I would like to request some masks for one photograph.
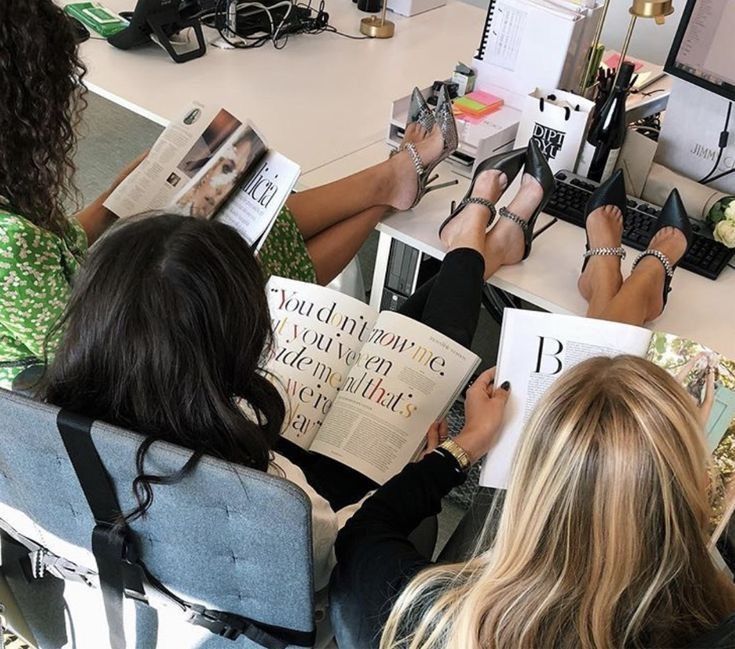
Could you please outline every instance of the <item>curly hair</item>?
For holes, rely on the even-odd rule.
[[[83,78],[87,70],[79,58],[72,26],[60,8],[51,0],[1,0],[0,5],[0,135],[0,195],[11,209],[45,229],[62,236],[69,226],[64,214],[64,205],[75,201],[77,193],[73,180],[75,169],[72,157],[76,147],[76,131],[85,102]]]

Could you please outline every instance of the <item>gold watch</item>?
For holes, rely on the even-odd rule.
[[[438,446],[451,454],[456,460],[461,470],[464,472],[470,471],[471,463],[469,456],[463,448],[452,439],[447,439]]]

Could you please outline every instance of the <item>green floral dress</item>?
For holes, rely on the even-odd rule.
[[[315,268],[306,248],[305,242],[290,210],[284,205],[259,253],[259,259],[266,278],[274,275],[311,283],[317,283]]]
[[[29,220],[0,208],[0,387],[10,389],[14,377],[25,368],[46,357],[46,335],[65,309],[70,289],[71,280],[87,250],[87,236],[76,220],[70,220],[67,234],[63,238],[32,224]],[[57,341],[49,340],[49,352],[53,353]]]
[[[46,339],[50,329],[63,312],[69,296],[71,281],[87,251],[87,237],[78,222],[72,218],[67,236],[63,238],[36,226],[26,219],[0,208],[0,387],[10,389],[13,380],[25,367],[43,361],[46,356]],[[291,212],[284,206],[258,255],[266,277],[277,275],[312,283],[317,281],[314,267],[301,234]],[[54,338],[48,340],[48,355],[52,356],[58,341]]]

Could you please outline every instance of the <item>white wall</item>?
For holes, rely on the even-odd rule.
[[[682,0],[674,1],[675,13],[667,17],[664,25],[657,25],[653,19],[639,19],[635,26],[629,51],[631,57],[639,57],[647,61],[660,64],[664,63],[671,46],[685,2]],[[625,37],[630,20],[629,8],[631,3],[625,0],[611,0],[602,37],[603,43],[610,48],[619,50]]]
[[[630,56],[638,57],[654,63],[663,64],[670,48],[685,2],[685,0],[674,0],[675,13],[668,17],[664,25],[659,27],[653,20],[638,19],[633,35],[629,51]],[[611,0],[603,35],[603,43],[611,49],[620,49],[624,40],[630,18],[628,10],[631,4],[630,0]],[[489,0],[464,0],[465,2],[487,8]]]

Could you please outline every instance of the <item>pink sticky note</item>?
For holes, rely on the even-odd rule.
[[[481,90],[474,90],[474,91],[466,95],[468,98],[492,107],[496,110],[503,106],[504,102],[501,98]]]
[[[611,54],[608,58],[604,60],[605,65],[609,68],[617,68],[620,62],[620,54]],[[627,58],[626,61],[634,64],[634,69],[636,72],[641,69],[644,65],[644,63],[633,59]]]

